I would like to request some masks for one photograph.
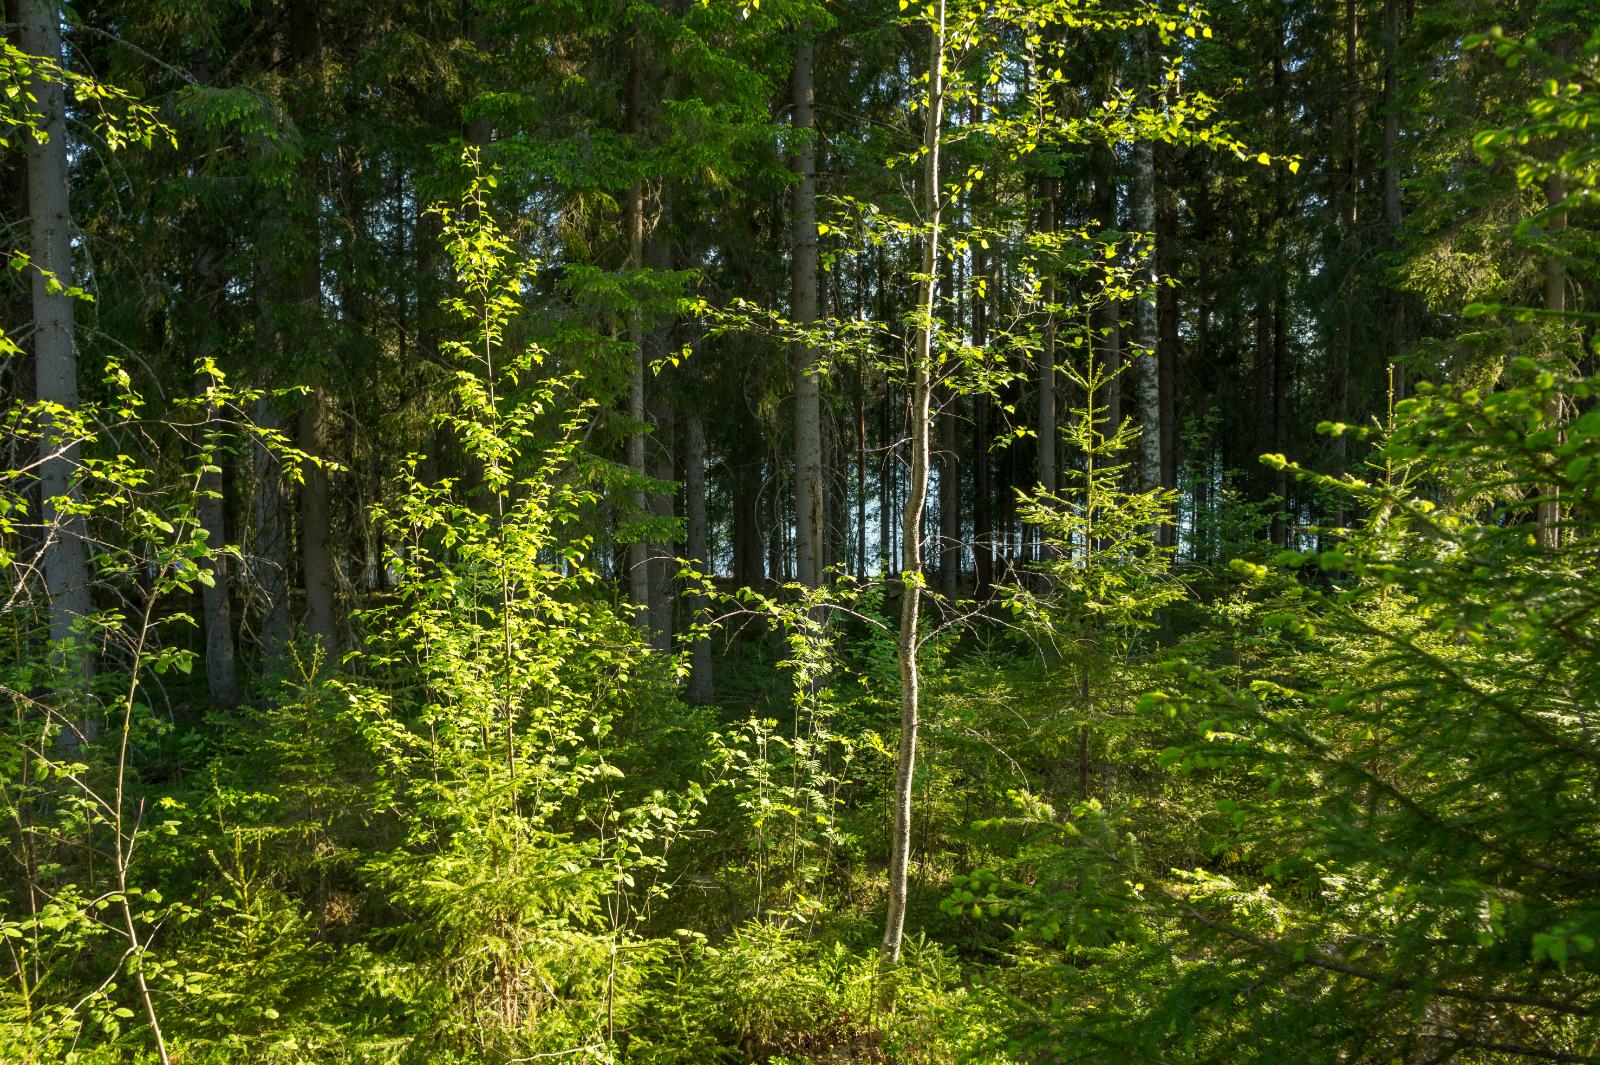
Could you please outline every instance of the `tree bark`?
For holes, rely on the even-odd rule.
[[[1331,397],[1334,419],[1342,423],[1350,419],[1350,378],[1355,366],[1358,341],[1355,320],[1357,307],[1355,249],[1358,214],[1358,129],[1359,89],[1358,50],[1359,45],[1358,0],[1346,0],[1344,26],[1345,74],[1343,120],[1344,175],[1341,190],[1340,217],[1341,257],[1345,263],[1340,320],[1341,341],[1334,363]],[[1276,56],[1273,69],[1274,101],[1274,126],[1276,130],[1281,118],[1284,74],[1282,56]],[[1336,476],[1344,474],[1348,464],[1349,436],[1342,432],[1333,438],[1333,465]],[[1344,527],[1347,515],[1343,495],[1335,497],[1331,523],[1335,529]]]
[[[760,522],[760,500],[761,466],[758,458],[729,463],[732,501],[732,529],[733,576],[736,584],[743,587],[759,586],[764,579],[763,550]],[[753,428],[747,426],[744,432],[753,433]]]
[[[687,551],[687,557],[696,571],[709,576],[709,529],[706,504],[706,446],[704,420],[698,405],[692,405],[684,420],[684,469]],[[691,703],[706,704],[714,700],[714,683],[712,646],[709,638],[703,635],[695,638],[691,648],[688,696]],[[689,610],[696,625],[708,622],[708,598],[697,586],[689,596]]]
[[[261,600],[258,639],[263,674],[277,673],[284,663],[291,632],[289,593],[290,560],[287,515],[289,502],[278,458],[259,442],[252,442],[251,456],[252,466],[252,546],[249,564],[253,584]],[[258,275],[256,342],[258,359],[262,367],[273,365],[279,354],[278,336],[265,295],[271,284]],[[273,397],[264,394],[255,403],[251,421],[262,430],[280,431],[284,423]]]
[[[297,446],[314,460],[304,465],[299,505],[300,561],[305,600],[305,633],[331,655],[339,650],[337,605],[331,537],[332,505],[327,467],[329,452],[328,396],[319,383],[304,400],[297,420]],[[321,322],[322,281],[320,201],[313,178],[303,176],[305,196],[301,205],[304,249],[298,260],[294,299],[297,342],[307,351],[314,350]],[[295,0],[290,9],[289,31],[292,62],[308,95],[320,60],[321,45],[319,7],[310,0]],[[297,109],[303,122],[310,116],[313,103],[301,103]]]
[[[993,582],[993,544],[989,444],[993,434],[990,427],[991,400],[988,392],[978,392],[971,399],[971,465],[973,478],[972,503],[974,582],[974,598],[985,599],[990,594]],[[977,244],[971,248],[973,289],[971,308],[972,343],[987,362],[989,295],[994,279],[990,277],[990,261],[985,249]],[[981,95],[973,104],[973,123],[983,122],[983,107]],[[975,202],[985,198],[987,186],[980,180],[974,198]]]
[[[792,311],[795,324],[804,329],[814,326],[818,313],[818,242],[816,210],[815,100],[813,70],[814,47],[808,26],[800,29],[791,82],[792,126],[797,135],[793,168],[798,178],[794,191],[792,241]],[[805,340],[793,344],[796,547],[798,580],[809,588],[819,586],[823,568],[824,498],[820,391],[815,348]]]
[[[1267,273],[1271,263],[1270,259],[1261,267],[1261,276],[1257,279],[1253,311],[1254,337],[1252,375],[1253,419],[1251,481],[1254,499],[1258,502],[1269,500],[1273,492],[1271,468],[1260,461],[1260,456],[1276,450],[1274,402],[1274,364],[1272,291]]]
[[[765,479],[760,498],[764,504],[767,560],[766,571],[769,580],[781,584],[787,580],[786,569],[787,558],[786,541],[787,510],[784,504],[782,486],[782,463],[775,459],[771,464],[771,476]]]
[[[855,397],[856,461],[856,570],[855,575],[858,580],[865,580],[869,569],[867,550],[868,462],[866,403],[866,369],[864,353],[858,353],[856,365]]]
[[[1057,413],[1057,324],[1055,307],[1059,299],[1058,282],[1052,268],[1047,272],[1044,284],[1045,317],[1037,368],[1037,406],[1035,475],[1038,489],[1047,493],[1054,493],[1058,486],[1057,461],[1058,434]],[[1058,223],[1058,183],[1048,178],[1044,183],[1041,227],[1047,233],[1055,234]],[[1052,552],[1041,530],[1035,528],[1032,533],[1037,541],[1037,555],[1042,563]]]
[[[939,555],[940,594],[948,602],[953,603],[959,594],[962,547],[961,535],[962,529],[960,498],[959,425],[956,396],[945,396],[945,409],[939,413]]]
[[[1553,550],[1561,546],[1561,504],[1557,488],[1552,485],[1540,489],[1542,500],[1536,507],[1536,542],[1542,547]],[[1567,267],[1557,246],[1544,259],[1544,309],[1561,315],[1567,308]],[[1545,183],[1546,205],[1553,207],[1566,201],[1567,189],[1559,176],[1552,175]],[[1552,370],[1558,373],[1567,369],[1560,347],[1564,343],[1565,323],[1558,322],[1551,338],[1556,349],[1551,360]],[[1547,425],[1560,426],[1563,416],[1562,399],[1558,393],[1544,403],[1543,415]],[[1561,211],[1552,216],[1545,227],[1551,240],[1559,243],[1568,223],[1566,212]],[[1553,54],[1565,60],[1570,53],[1570,43],[1564,38],[1554,41]]]
[[[48,138],[42,143],[24,133],[32,267],[31,293],[34,328],[35,393],[38,401],[74,410],[79,404],[73,297],[64,290],[74,284],[71,242],[65,87],[58,79],[34,76],[28,83],[40,116],[39,129]],[[48,416],[43,419],[39,470],[43,540],[41,567],[49,606],[50,640],[58,646],[73,638],[80,621],[92,612],[86,520],[62,505],[80,497],[74,478],[79,464],[79,447]],[[62,63],[59,4],[53,0],[22,0],[18,41],[23,52]],[[85,647],[72,663],[86,684],[92,677],[95,663]],[[93,739],[91,722],[80,721],[86,739]]]
[[[972,397],[972,428],[971,432],[973,485],[973,538],[975,597],[981,600],[989,595],[993,584],[993,541],[989,444],[993,434],[990,427],[991,399],[987,392],[979,392]],[[981,248],[973,248],[973,278],[983,283],[982,289],[973,293],[972,323],[973,345],[987,357],[989,293],[990,285],[988,257]]]
[[[1401,31],[1400,0],[1384,0],[1384,42],[1382,161],[1382,177],[1385,222],[1392,234],[1398,231],[1402,215],[1399,160],[1399,107],[1398,100],[1399,52]]]
[[[1176,490],[1178,458],[1176,412],[1176,381],[1180,342],[1180,311],[1176,287],[1163,283],[1157,289],[1157,366],[1159,385],[1160,479],[1163,489]],[[1156,250],[1157,275],[1163,279],[1171,277],[1176,271],[1178,248],[1177,200],[1171,181],[1171,145],[1161,145],[1156,157],[1162,185],[1157,195]],[[1168,507],[1166,521],[1162,529],[1162,544],[1176,548],[1178,527],[1176,511]]]
[[[652,646],[661,653],[671,653],[674,616],[673,576],[675,569],[672,560],[671,545],[652,541],[649,564],[649,623]],[[651,408],[653,427],[650,437],[649,469],[653,479],[671,482],[675,473],[673,449],[675,441],[675,412],[666,397],[658,395],[652,399]],[[650,512],[657,521],[673,519],[674,493],[659,492],[650,494]]]
[[[1382,181],[1385,229],[1390,250],[1398,250],[1403,217],[1400,181],[1401,171],[1399,152],[1399,56],[1401,36],[1401,13],[1399,0],[1384,0],[1384,62],[1382,152]],[[1385,358],[1390,373],[1390,403],[1404,397],[1407,386],[1406,375],[1398,360],[1406,330],[1407,299],[1398,288],[1391,288],[1388,298]]]
[[[1272,356],[1273,378],[1272,435],[1274,452],[1285,455],[1288,450],[1288,422],[1291,366],[1289,361],[1286,335],[1288,294],[1286,279],[1280,269],[1277,279],[1277,288],[1272,308]],[[1290,520],[1288,472],[1280,466],[1273,474],[1273,492],[1280,502],[1273,521],[1272,540],[1281,546],[1287,546]]]
[[[1094,333],[1093,346],[1097,361],[1107,378],[1104,394],[1104,413],[1101,430],[1104,436],[1111,436],[1122,423],[1122,355],[1120,310],[1116,300],[1108,299],[1096,304],[1092,314]],[[1094,187],[1092,213],[1102,232],[1111,233],[1118,231],[1118,224],[1113,166],[1114,161],[1109,150],[1100,153]]]
[[[1136,275],[1140,287],[1135,304],[1135,346],[1139,356],[1137,385],[1140,435],[1137,469],[1140,488],[1147,490],[1161,486],[1160,377],[1157,353],[1156,286],[1158,282],[1153,239],[1155,231],[1155,181],[1153,143],[1146,137],[1134,143],[1131,205],[1134,228],[1146,242],[1137,262]],[[1142,109],[1153,108],[1155,98],[1151,82],[1154,72],[1147,30],[1141,28],[1135,32],[1135,66],[1139,80],[1137,98]]]
[[[305,632],[330,654],[336,654],[339,646],[334,565],[331,543],[331,497],[328,473],[325,465],[309,461],[304,468],[300,499],[300,557],[305,596]],[[298,446],[310,456],[326,461],[330,451],[326,392],[317,386],[306,399],[298,418]]]
[[[897,449],[892,440],[891,433],[893,398],[893,386],[887,384],[880,400],[878,414],[880,443],[882,455],[879,464],[879,497],[878,546],[882,576],[887,580],[896,569],[894,504],[896,500],[895,475],[897,461]]]
[[[636,304],[628,312],[627,339],[631,358],[627,402],[631,425],[627,445],[628,467],[635,477],[642,480],[647,474],[646,433],[646,382],[642,312]],[[634,609],[636,624],[649,628],[650,585],[649,542],[642,533],[629,545],[628,556],[630,602]],[[628,190],[623,218],[628,269],[638,271],[643,265],[644,241],[644,186],[641,178],[635,177]],[[626,131],[636,150],[640,145],[642,130],[642,90],[644,47],[640,33],[636,29],[631,40],[631,56],[626,88]],[[647,492],[640,485],[632,494],[634,516],[641,520],[648,514],[649,502]]]
[[[1023,469],[1022,449],[1018,446],[1015,431],[1021,418],[1012,413],[1024,410],[1024,372],[1001,394],[1002,424],[1009,431],[1002,434],[1005,443],[998,469],[997,501],[999,508],[998,566],[1001,581],[1015,578],[1022,538],[1017,523],[1016,489],[1024,487],[1031,478]]]
[[[847,572],[851,550],[850,527],[851,517],[847,499],[847,444],[841,424],[828,406],[824,404],[822,426],[823,454],[822,473],[824,506],[823,511],[823,575],[830,571]]]
[[[1554,550],[1561,545],[1561,505],[1556,486],[1546,486],[1540,490],[1541,500],[1536,509],[1536,541],[1542,547]],[[1565,264],[1558,252],[1552,252],[1544,261],[1544,308],[1558,313],[1566,311],[1566,290],[1567,274]],[[1558,394],[1546,401],[1543,412],[1547,424],[1559,425],[1562,418],[1562,402]],[[1565,187],[1559,178],[1551,177],[1546,184],[1547,202],[1552,206],[1563,202],[1566,196]],[[1546,228],[1553,238],[1566,229],[1567,219],[1564,211],[1553,216]],[[1552,364],[1560,368],[1561,362],[1558,353]]]
[[[210,582],[201,585],[202,615],[206,647],[205,660],[209,692],[214,705],[224,708],[234,707],[239,701],[231,607],[229,564],[223,552],[227,545],[222,473],[219,467],[202,473],[197,517],[201,528],[205,533],[209,555],[201,564],[202,570],[209,574]],[[207,406],[207,421],[217,418],[216,408]],[[214,464],[222,459],[220,453],[212,457]]]
[[[676,570],[669,545],[651,542],[648,567],[649,585],[649,621],[653,646],[662,653],[671,652],[674,618],[674,578]],[[661,481],[673,481],[676,472],[674,458],[676,412],[669,398],[658,391],[649,404],[653,425],[649,438],[649,467],[652,478]],[[670,202],[663,202],[659,222],[652,229],[647,242],[649,266],[656,271],[670,271],[674,264],[667,226],[671,208]],[[651,361],[664,360],[672,347],[676,322],[670,314],[654,323],[647,341]],[[650,494],[649,506],[652,518],[668,521],[674,517],[674,493],[656,492]]]
[[[898,651],[901,685],[901,725],[894,790],[894,812],[888,874],[889,893],[882,954],[890,964],[900,961],[908,885],[913,786],[920,714],[920,675],[917,658],[920,603],[923,584],[922,525],[929,479],[933,338],[938,290],[938,260],[942,200],[939,187],[944,98],[945,0],[934,0],[931,10],[928,92],[924,131],[923,211],[926,222],[922,259],[922,291],[918,309],[919,320],[912,366],[909,420],[910,481],[902,517],[902,595]]]

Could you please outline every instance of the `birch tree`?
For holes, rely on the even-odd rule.
[[[937,320],[939,240],[943,199],[939,186],[945,88],[946,0],[935,0],[928,8],[928,68],[922,143],[922,203],[924,230],[914,346],[911,354],[909,408],[909,477],[906,497],[901,513],[901,579],[903,583],[898,644],[901,725],[893,797],[893,821],[890,850],[888,907],[881,950],[884,960],[896,964],[901,956],[907,895],[911,834],[912,794],[920,713],[920,676],[917,657],[919,618],[925,584],[922,527],[929,482],[932,381],[934,369],[934,336]]]

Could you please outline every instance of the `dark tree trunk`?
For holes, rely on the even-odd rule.
[[[627,402],[631,424],[627,451],[629,470],[641,480],[647,472],[646,377],[642,312],[636,304],[628,310],[627,339],[631,356]],[[650,544],[642,534],[629,545],[628,560],[629,600],[634,610],[636,623],[644,627],[650,627]],[[630,61],[626,85],[625,118],[626,133],[637,151],[642,146],[642,92],[644,43],[636,28],[631,38]],[[630,270],[642,269],[645,244],[644,185],[641,178],[635,177],[626,193],[624,214],[627,266]],[[643,519],[649,512],[649,498],[641,486],[633,492],[632,503],[635,519]]]
[[[1177,489],[1178,449],[1175,398],[1177,370],[1180,352],[1178,289],[1163,283],[1157,290],[1157,366],[1159,383],[1160,481],[1162,488]],[[1158,276],[1164,280],[1176,274],[1178,251],[1177,201],[1171,182],[1171,146],[1160,145],[1156,154],[1162,183],[1157,198],[1156,245],[1156,267]],[[1162,528],[1162,541],[1168,548],[1177,545],[1177,514],[1169,508],[1167,521]]]
[[[303,401],[296,427],[296,445],[313,460],[304,464],[299,506],[300,562],[305,601],[305,632],[331,655],[339,650],[336,586],[332,548],[332,504],[327,464],[331,458],[328,396],[319,383]],[[320,197],[316,178],[319,168],[311,159],[302,180],[299,224],[302,230],[302,248],[298,256],[294,296],[295,342],[308,351],[315,350],[321,332],[322,262],[321,254]],[[319,6],[311,0],[295,0],[290,9],[289,34],[292,64],[302,80],[300,90],[310,96],[322,48]],[[313,103],[303,102],[296,107],[303,125],[310,126]]]
[[[856,434],[856,578],[864,581],[870,568],[867,552],[868,475],[869,454],[867,440],[866,391],[866,375],[864,355],[858,355],[856,366],[855,426]]]
[[[698,405],[692,404],[684,420],[684,471],[686,526],[686,557],[698,572],[709,575],[709,528],[706,503],[706,447],[704,421]],[[706,704],[714,699],[713,650],[709,637],[699,636],[692,643],[688,695],[691,702]],[[689,594],[687,606],[694,624],[705,624],[709,621],[707,596],[697,587]]]
[[[761,483],[761,460],[748,458],[741,461],[730,461],[732,508],[732,526],[731,530],[733,577],[736,584],[742,587],[754,587],[762,584],[765,574],[762,555],[763,551],[760,517]]]
[[[36,400],[73,410],[79,403],[74,298],[64,290],[75,284],[72,259],[65,88],[59,80],[37,76],[29,81],[45,143],[22,135],[27,169],[28,211],[31,259],[32,344]],[[38,466],[43,533],[41,567],[48,604],[50,640],[58,645],[73,638],[79,625],[93,610],[89,575],[86,519],[65,504],[80,497],[76,482],[80,449],[48,418],[43,421]],[[19,13],[19,42],[23,52],[63,63],[59,4],[53,0],[22,0]],[[74,663],[86,683],[93,675],[93,659],[85,647]],[[92,740],[93,725],[85,720],[77,723]]]
[[[1339,319],[1339,340],[1330,381],[1330,403],[1335,421],[1350,421],[1350,381],[1357,357],[1358,335],[1356,325],[1357,300],[1356,229],[1358,218],[1358,110],[1359,106],[1358,33],[1358,0],[1346,0],[1344,25],[1345,75],[1343,110],[1343,172],[1339,197],[1340,257],[1344,264]],[[1332,438],[1333,472],[1341,476],[1347,469],[1349,436],[1340,432]],[[1273,71],[1275,129],[1281,120],[1284,73],[1282,57],[1275,57]],[[1339,529],[1347,523],[1343,495],[1336,495],[1330,524]]]
[[[1057,405],[1057,320],[1055,308],[1059,298],[1058,283],[1053,270],[1045,276],[1044,293],[1046,308],[1036,375],[1036,441],[1035,476],[1038,490],[1053,494],[1058,486],[1057,455],[1058,442]],[[1058,227],[1059,182],[1047,179],[1043,182],[1041,227],[1044,232],[1054,234]],[[1044,562],[1050,552],[1040,529],[1029,527],[1029,535],[1037,541],[1037,557]]]
[[[993,437],[990,421],[992,400],[985,392],[973,396],[971,407],[972,412],[973,534],[975,597],[987,598],[992,588],[994,576],[989,444]],[[973,249],[973,273],[975,282],[980,279],[984,282],[982,290],[974,293],[972,308],[972,330],[974,346],[982,351],[988,343],[988,324],[989,292],[992,287],[987,257],[981,249]]]
[[[1106,436],[1112,435],[1122,422],[1122,395],[1123,389],[1121,308],[1117,299],[1100,299],[1090,313],[1093,332],[1092,349],[1098,366],[1108,380],[1101,392],[1101,401],[1104,405],[1100,432]],[[1107,149],[1097,153],[1091,211],[1094,220],[1102,232],[1115,233],[1119,230],[1114,173],[1115,160]]]
[[[328,471],[320,462],[305,463],[300,499],[300,558],[305,594],[305,632],[331,654],[336,654],[339,646],[336,603],[337,599],[331,538],[332,508]],[[326,392],[318,386],[306,399],[298,418],[297,444],[308,456],[327,461],[331,452]]]
[[[792,126],[798,135],[793,168],[798,178],[794,191],[792,239],[792,312],[795,323],[803,328],[813,325],[818,316],[818,239],[816,215],[816,156],[812,134],[816,126],[813,72],[813,44],[808,27],[801,27],[791,82]],[[808,342],[793,344],[796,541],[798,580],[809,588],[819,586],[824,562],[824,499],[820,381],[815,371],[816,353]]]

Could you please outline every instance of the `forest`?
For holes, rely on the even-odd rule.
[[[1600,1063],[1600,289],[1600,7],[1583,0],[5,0],[0,36],[0,973],[0,1062],[156,1065],[301,1062],[874,1065]]]

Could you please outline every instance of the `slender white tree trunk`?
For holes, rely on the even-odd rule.
[[[71,410],[79,405],[73,298],[63,290],[75,284],[71,251],[65,90],[60,80],[34,76],[28,84],[41,117],[39,129],[47,137],[42,143],[24,134],[28,181],[28,200],[32,262],[33,349],[36,369],[36,399]],[[51,641],[58,642],[72,638],[77,622],[92,611],[85,519],[64,510],[61,504],[78,496],[74,476],[79,460],[78,447],[61,434],[47,417],[40,448],[41,523],[45,526],[42,569],[49,610]],[[19,43],[24,52],[60,63],[62,59],[59,4],[54,0],[24,0],[20,5]],[[80,659],[85,682],[92,675],[93,659],[86,650]],[[89,722],[79,723],[86,732],[93,732]]]
[[[888,908],[881,952],[886,961],[897,964],[901,954],[908,886],[913,786],[920,711],[920,677],[917,659],[919,614],[924,577],[923,520],[929,482],[933,338],[938,290],[938,261],[942,199],[939,187],[944,94],[945,2],[934,0],[930,17],[929,85],[924,130],[923,204],[925,231],[922,260],[922,287],[917,308],[918,322],[909,400],[909,483],[902,515],[901,576],[903,583],[898,651],[901,686],[901,726],[893,800],[893,820],[888,875],[889,887]]]

